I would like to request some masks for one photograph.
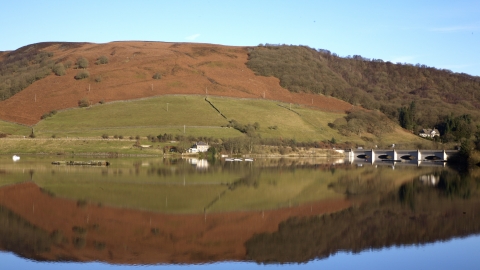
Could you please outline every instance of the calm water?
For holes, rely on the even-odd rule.
[[[307,159],[256,159],[252,162],[238,162],[152,158],[128,158],[108,159],[112,166],[102,167],[51,165],[54,160],[91,160],[77,157],[23,157],[15,163],[7,156],[0,156],[0,250],[0,264],[3,269],[78,269],[225,268],[234,269],[257,268],[290,268],[317,269],[321,267],[340,269],[403,269],[407,268],[422,269],[477,269],[480,258],[476,255],[480,242],[480,200],[478,189],[480,172],[460,173],[446,167],[438,166],[421,167],[394,165],[346,164],[341,160]]]

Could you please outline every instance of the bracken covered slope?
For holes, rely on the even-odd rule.
[[[66,74],[62,76],[52,74],[35,82],[10,98],[0,102],[0,119],[31,126],[40,121],[42,115],[51,111],[77,107],[80,100],[86,99],[92,104],[111,101],[136,99],[162,95],[183,94],[220,96],[277,100],[310,106],[326,111],[344,112],[352,109],[352,104],[319,94],[293,93],[281,87],[277,78],[258,76],[245,65],[248,59],[248,48],[203,44],[148,42],[114,42],[105,44],[79,43],[43,43],[30,45],[13,52],[0,52],[0,61],[4,61],[20,50],[36,49],[40,51],[53,53],[52,60],[56,63],[75,63],[79,57],[85,57],[89,62],[88,70],[90,77],[78,81],[74,78],[81,69],[75,69],[75,64],[66,69]],[[107,64],[96,65],[95,63],[100,56],[105,56],[109,59]],[[152,78],[157,73],[161,75],[160,79]]]

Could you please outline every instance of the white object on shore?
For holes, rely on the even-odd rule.
[[[16,155],[13,155],[12,159],[13,161],[17,161],[20,160],[20,157]]]

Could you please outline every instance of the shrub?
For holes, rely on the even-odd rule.
[[[77,199],[77,207],[83,208],[86,207],[87,203],[87,201],[83,199],[79,199],[78,201]]]
[[[89,65],[89,63],[87,59],[83,57],[79,57],[81,58],[78,58],[76,63],[77,67],[77,68],[81,68],[84,69],[88,67]]]
[[[101,76],[97,76],[96,78],[95,76],[95,82],[101,82],[102,81],[102,77]]]
[[[83,249],[86,245],[86,239],[82,237],[73,237],[72,241],[75,247],[75,248],[79,249]]]
[[[79,107],[88,107],[90,104],[89,100],[86,98],[83,99],[78,102]]]
[[[103,99],[99,101],[100,104],[104,104],[105,102]]]
[[[67,69],[71,67],[72,63],[72,61],[68,60],[70,61],[66,61],[64,65],[65,68]]]
[[[107,57],[105,56],[100,56],[95,63],[96,65],[107,64],[109,62]]]
[[[120,139],[124,139],[124,136],[123,135],[119,135],[118,138]]]
[[[64,65],[61,63],[59,63],[55,65],[54,66],[52,70],[55,74],[55,75],[60,76],[62,76],[66,74],[66,71]]]
[[[79,72],[78,71],[77,76],[76,74],[74,78],[77,80],[88,78],[90,75],[88,71],[84,70]]]
[[[104,139],[108,139],[109,137],[109,135],[107,134],[103,134],[102,137]]]
[[[52,116],[56,114],[58,112],[55,110],[53,110],[48,113],[43,114],[41,117],[41,119],[45,119]]]
[[[7,136],[8,135],[4,133],[0,133],[0,138],[6,138]]]
[[[114,135],[114,138],[117,139],[118,139],[119,136],[118,135]]]
[[[161,79],[161,74],[159,73],[155,73],[152,78],[154,79],[158,79],[156,80]]]

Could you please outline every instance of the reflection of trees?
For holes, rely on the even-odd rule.
[[[0,249],[11,251],[21,256],[29,258],[35,258],[39,259],[37,254],[49,250],[52,242],[48,233],[35,226],[2,206],[0,206]]]
[[[401,186],[398,191],[392,192],[380,200],[376,200],[365,204],[359,207],[354,207],[337,213],[308,218],[292,218],[280,224],[277,232],[260,234],[255,236],[246,242],[247,253],[248,259],[260,262],[303,262],[317,258],[324,258],[341,250],[355,252],[359,252],[366,249],[387,247],[395,245],[404,245],[421,244],[458,237],[466,236],[480,232],[480,197],[473,179],[445,172],[442,176],[443,182],[437,187],[426,186],[415,182],[407,183]]]
[[[459,174],[456,173],[445,171],[440,175],[440,179],[437,188],[443,191],[446,196],[451,197],[459,197],[467,199],[472,195],[472,189],[475,189],[476,184],[470,176],[471,175]]]

